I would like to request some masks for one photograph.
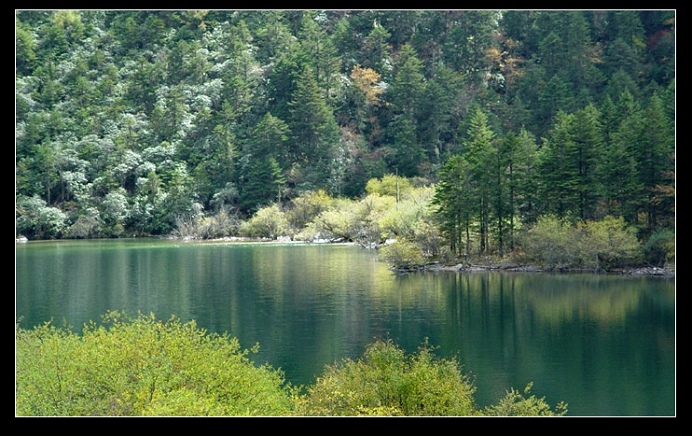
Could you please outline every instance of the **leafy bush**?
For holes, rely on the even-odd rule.
[[[289,224],[296,232],[300,232],[307,224],[311,222],[322,212],[331,208],[334,199],[327,194],[325,190],[318,190],[304,193],[300,196],[291,200],[290,207],[286,212],[286,217]]]
[[[580,260],[585,267],[594,270],[606,270],[631,264],[636,258],[640,251],[640,245],[637,239],[635,227],[628,227],[622,217],[616,218],[611,216],[607,216],[599,221],[590,221],[578,225],[574,231],[579,234]]]
[[[573,225],[567,219],[559,219],[554,216],[541,216],[535,226],[528,230],[520,239],[521,247],[529,261],[535,261],[551,269],[579,268],[597,271],[628,265],[635,261],[640,250],[640,246],[636,236],[636,229],[627,226],[622,218],[606,217],[600,221],[590,221]]]
[[[296,410],[298,414],[316,416],[396,415],[413,416],[465,416],[477,414],[473,396],[475,389],[471,382],[461,371],[456,361],[436,358],[427,342],[421,346],[417,354],[409,355],[390,341],[375,341],[367,348],[363,357],[357,360],[345,359],[339,364],[327,367],[324,373],[313,386],[308,387],[308,393],[297,401]]]
[[[288,227],[284,212],[280,210],[278,204],[274,204],[260,209],[248,220],[241,223],[239,229],[239,234],[242,236],[275,239],[279,236],[285,235],[287,231]]]
[[[58,208],[48,206],[44,200],[37,196],[30,197],[19,195],[16,201],[16,230],[18,234],[25,236],[29,239],[49,239],[61,237],[67,225],[67,215]]]
[[[391,265],[397,268],[408,268],[423,265],[425,262],[421,250],[416,244],[406,240],[399,240],[391,244],[383,246],[379,250],[379,255],[382,260]]]
[[[567,404],[563,402],[558,403],[554,411],[545,401],[544,397],[538,398],[534,395],[528,396],[532,387],[532,382],[525,387],[523,394],[512,388],[506,394],[496,405],[489,406],[484,409],[483,414],[487,416],[564,416],[567,412]]]
[[[49,416],[79,416],[214,415],[223,416],[246,415],[284,415],[290,413],[289,388],[280,372],[267,366],[256,367],[248,358],[249,350],[241,350],[237,339],[223,335],[209,334],[197,327],[194,321],[186,323],[174,318],[166,322],[156,321],[153,315],[131,319],[118,312],[110,312],[104,316],[104,325],[98,326],[94,323],[85,326],[80,337],[68,327],[59,328],[50,323],[28,330],[18,328],[16,334],[16,415]]]
[[[67,235],[71,238],[81,239],[82,238],[97,238],[101,230],[100,222],[94,217],[87,215],[82,215],[67,229]]]
[[[563,220],[551,215],[546,215],[538,218],[536,225],[527,231],[520,239],[522,248],[527,258],[531,261],[535,261],[548,268],[558,269],[576,265],[578,253],[577,246],[574,242],[574,235],[571,225],[567,220]]]
[[[675,256],[675,234],[673,231],[666,229],[658,229],[647,240],[642,249],[645,261],[652,265],[659,267],[663,267],[669,261],[674,260]]]
[[[205,216],[201,215],[193,217],[188,217],[182,216],[176,217],[176,233],[182,237],[189,237],[203,239],[208,239],[232,236],[236,235],[241,224],[238,217],[235,213],[231,213],[223,207],[215,214],[211,216]]]
[[[104,314],[102,326],[92,322],[85,325],[80,336],[69,326],[58,327],[50,322],[30,329],[16,328],[16,415],[23,416],[287,416],[358,415],[409,416],[536,415],[566,414],[566,407],[561,402],[553,412],[542,398],[526,397],[513,389],[496,405],[478,410],[473,397],[476,389],[454,359],[437,359],[426,339],[415,354],[408,355],[391,341],[376,341],[368,346],[362,358],[356,360],[344,359],[341,363],[326,367],[323,375],[303,391],[284,380],[283,373],[265,364],[257,367],[248,356],[258,351],[258,344],[250,350],[241,350],[237,339],[228,336],[208,333],[193,321],[184,323],[174,317],[165,322],[155,319],[153,314],[130,318],[118,311]]]
[[[391,196],[396,198],[398,194],[401,195],[411,190],[412,186],[409,178],[397,176],[393,174],[386,174],[381,179],[377,178],[370,179],[366,184],[365,188],[366,194],[375,194],[383,196]]]

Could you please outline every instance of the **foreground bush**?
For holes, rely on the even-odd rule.
[[[340,363],[327,367],[324,373],[296,403],[296,414],[318,416],[498,416],[561,416],[567,413],[566,404],[560,403],[553,411],[543,398],[528,396],[531,386],[527,386],[523,395],[512,388],[497,405],[478,409],[473,396],[476,389],[471,380],[462,371],[456,360],[436,358],[433,349],[426,341],[415,354],[408,355],[391,341],[375,341],[368,346],[362,358],[357,360],[345,359]]]
[[[285,381],[281,372],[267,365],[255,366],[248,356],[251,351],[240,349],[237,339],[225,335],[209,334],[193,322],[183,323],[175,317],[166,322],[156,321],[152,315],[131,319],[118,312],[109,312],[104,317],[104,325],[88,324],[81,335],[75,334],[69,326],[60,328],[48,323],[30,330],[16,328],[16,414],[30,416],[349,416],[375,415],[388,416],[563,415],[567,409],[562,403],[553,411],[543,398],[527,397],[530,386],[522,394],[513,389],[495,406],[477,409],[474,400],[475,387],[454,360],[436,358],[426,340],[416,353],[409,355],[390,341],[377,341],[368,346],[360,360],[344,359],[341,364],[326,367],[324,374],[302,392]]]
[[[308,393],[296,409],[302,414],[311,415],[353,416],[358,415],[447,416],[465,416],[477,414],[473,396],[475,388],[467,377],[463,375],[455,361],[435,358],[430,347],[424,344],[415,355],[407,355],[390,341],[378,341],[368,347],[363,357],[357,361],[346,359],[340,364],[328,367],[324,375],[319,377],[315,385],[308,388]]]
[[[80,337],[67,327],[61,328],[48,324],[30,330],[18,329],[16,341],[16,415],[49,416],[178,416],[285,415],[290,413],[288,388],[279,372],[266,366],[256,367],[248,358],[249,351],[240,349],[237,339],[204,332],[192,322],[185,323],[172,319],[164,323],[144,314],[131,321],[115,311],[104,316],[105,326],[86,325]]]
[[[532,388],[532,383],[529,383],[525,388],[523,393],[511,388],[506,394],[496,405],[486,407],[483,411],[483,415],[488,416],[564,416],[567,412],[567,404],[563,402],[558,403],[554,410],[545,401],[543,397],[539,398],[534,395],[528,396]]]

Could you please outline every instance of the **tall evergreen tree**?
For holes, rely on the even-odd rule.
[[[395,114],[402,114],[410,119],[414,119],[417,114],[416,110],[420,102],[424,88],[423,64],[419,59],[412,45],[406,44],[402,48],[396,57],[394,67],[394,77],[393,82],[387,93],[388,100],[390,101]]]
[[[571,216],[578,217],[579,205],[579,181],[574,168],[577,160],[574,154],[576,148],[572,142],[572,124],[573,116],[559,110],[555,118],[554,125],[548,133],[548,137],[544,139],[538,155],[538,163],[540,175],[540,188],[539,199],[542,205],[541,213],[547,213],[554,214],[560,218]]]
[[[598,171],[598,163],[603,160],[602,143],[602,127],[600,123],[600,113],[595,106],[590,105],[574,113],[570,143],[575,147],[573,154],[576,158],[575,167],[578,182],[579,204],[579,215],[582,220],[592,220],[597,218],[596,211],[599,202],[600,184],[602,179]]]
[[[472,222],[476,217],[475,212],[476,197],[475,192],[476,188],[472,169],[466,159],[461,155],[454,155],[444,164],[440,171],[440,180],[436,186],[432,203],[435,208],[435,215],[439,223],[441,231],[450,247],[452,253],[458,256],[469,256],[471,247],[471,228]]]
[[[574,88],[570,87],[569,82],[561,75],[555,73],[550,79],[537,97],[537,105],[534,115],[538,135],[543,136],[551,126],[559,110],[570,114],[574,109],[574,103],[575,97]]]
[[[322,90],[327,101],[334,99],[339,87],[339,75],[341,64],[341,60],[334,45],[330,36],[323,30],[319,26],[313,13],[306,13],[303,17],[298,37],[303,55],[306,60],[306,64],[311,67],[317,83]]]
[[[501,254],[506,240],[508,249],[513,250],[515,246],[515,232],[521,222],[531,223],[535,219],[534,210],[536,203],[534,181],[535,176],[533,167],[537,148],[533,137],[523,128],[519,133],[509,132],[502,141],[498,143],[498,171],[497,175],[498,179],[494,204],[498,221],[498,243]],[[507,220],[506,237],[503,227],[503,220]]]
[[[607,95],[601,107],[603,126],[603,157],[599,164],[599,171],[603,191],[602,195],[605,203],[605,212],[609,215],[622,217],[629,222],[635,222],[636,217],[634,200],[639,194],[637,170],[634,157],[629,143],[637,129],[632,129],[635,125],[630,117],[635,114],[618,113],[618,108]],[[620,109],[627,110],[622,105]],[[623,116],[627,121],[623,123]]]
[[[643,113],[646,122],[641,124],[642,129],[636,145],[636,160],[638,172],[646,197],[646,227],[647,233],[653,231],[663,221],[669,221],[670,207],[670,199],[659,198],[658,194],[663,188],[672,186],[674,178],[674,148],[675,140],[673,126],[671,122],[666,116],[662,99],[655,93],[648,101]]]
[[[311,68],[305,67],[296,84],[296,89],[289,104],[290,112],[288,123],[292,136],[289,149],[290,160],[298,165],[300,172],[304,173],[298,183],[306,183],[305,188],[310,189],[320,186],[328,176],[327,163],[333,148],[339,144],[339,130],[331,109],[317,84]]]
[[[372,29],[366,38],[363,40],[360,52],[361,65],[366,68],[371,68],[381,75],[386,81],[391,78],[392,67],[391,54],[388,42],[391,35],[382,25],[375,21]]]
[[[512,165],[513,175],[510,180],[510,188],[514,191],[513,187],[517,186],[514,197],[517,209],[522,222],[529,225],[536,222],[540,208],[538,197],[539,189],[538,146],[535,138],[527,129],[521,129],[518,134],[516,147],[512,147],[514,160]]]
[[[394,170],[404,177],[414,177],[419,175],[419,165],[423,162],[424,154],[416,139],[415,121],[405,115],[397,115],[387,128],[393,132],[391,139],[392,142],[390,146],[394,151],[393,161],[388,165]]]
[[[403,175],[411,176],[418,175],[417,166],[420,162],[422,154],[417,135],[418,127],[418,110],[424,87],[423,64],[418,58],[412,46],[405,44],[395,59],[394,79],[386,94],[386,98],[390,104],[390,115],[386,129],[385,136],[390,146],[396,150],[396,164],[390,164],[391,171],[398,166]]]
[[[457,97],[461,83],[460,77],[448,68],[440,67],[432,78],[426,82],[418,112],[419,120],[419,138],[427,153],[427,158],[432,164],[437,165],[441,163],[455,138],[454,133],[459,118],[454,116],[459,110],[457,104]]]
[[[483,110],[477,107],[472,113],[466,141],[464,143],[464,155],[470,166],[477,189],[477,202],[476,206],[479,230],[479,254],[487,254],[489,246],[490,219],[493,187],[497,181],[497,163],[496,152],[494,148],[495,134],[490,128],[487,115]]]

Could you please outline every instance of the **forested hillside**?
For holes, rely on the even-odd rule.
[[[463,244],[471,228],[482,252],[488,243],[506,247],[514,229],[536,223],[542,215],[584,221],[615,217],[636,228],[642,241],[661,229],[675,230],[675,11],[547,11],[241,10],[182,11],[22,10],[16,12],[16,233],[32,239],[171,234],[195,218],[221,216],[244,221],[265,207],[287,212],[308,195],[320,193],[334,199],[364,199],[368,182],[396,174],[413,187],[435,186],[440,229],[451,243]]]

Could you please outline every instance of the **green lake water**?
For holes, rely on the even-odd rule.
[[[457,357],[464,372],[475,378],[477,403],[484,405],[496,402],[511,387],[518,389],[533,381],[532,393],[554,405],[560,401],[568,402],[569,416],[676,416],[676,339],[675,280],[671,278],[610,275],[497,272],[478,273],[434,272],[397,275],[376,259],[376,252],[349,245],[314,245],[259,243],[196,243],[151,239],[97,241],[51,241],[16,244],[16,319],[25,328],[51,320],[67,323],[79,331],[85,322],[97,320],[108,310],[153,313],[164,319],[173,315],[185,321],[194,319],[199,326],[213,332],[226,332],[238,338],[243,349],[259,343],[260,351],[251,359],[283,370],[287,379],[295,384],[311,384],[326,366],[347,357],[357,358],[375,338],[390,338],[411,353],[427,338],[440,357]]]

